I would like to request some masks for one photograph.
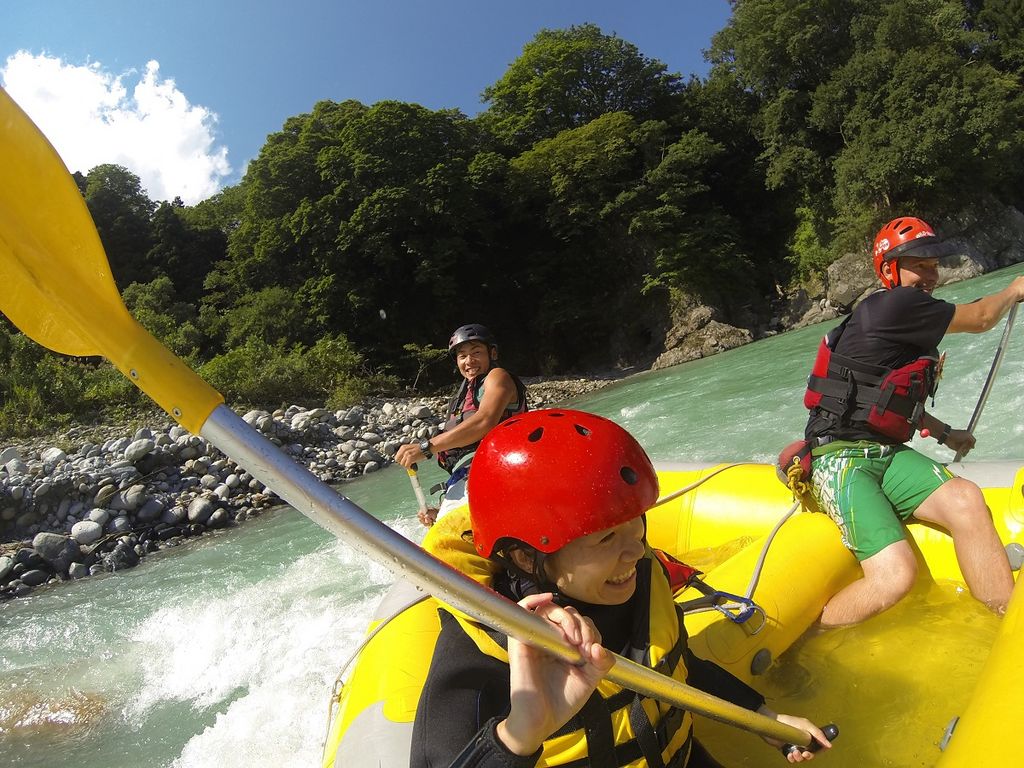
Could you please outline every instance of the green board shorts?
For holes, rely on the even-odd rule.
[[[893,446],[864,441],[854,443],[837,441],[812,451],[813,459],[811,492],[820,509],[828,514],[840,529],[844,543],[861,562],[905,537],[904,523],[930,494],[954,475],[942,465],[905,445]]]

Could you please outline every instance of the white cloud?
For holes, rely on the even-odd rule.
[[[53,57],[20,51],[9,57],[0,69],[0,81],[7,92],[35,122],[57,150],[70,170],[85,173],[98,164],[110,163],[122,165],[137,175],[151,200],[169,200],[177,196],[190,205],[217,193],[223,179],[231,173],[226,147],[214,145],[214,137],[217,115],[203,106],[191,104],[172,79],[160,77],[158,61],[149,61],[140,77],[138,71],[115,75],[105,71],[99,61],[78,67]]]

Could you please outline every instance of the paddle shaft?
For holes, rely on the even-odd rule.
[[[419,505],[420,510],[427,510],[427,502],[425,496],[418,478],[418,473],[416,465],[414,464],[406,470]]]
[[[582,661],[577,651],[563,641],[560,634],[550,623],[522,609],[518,605],[485,588],[466,575],[440,561],[345,498],[281,452],[276,446],[250,427],[228,407],[221,405],[215,409],[201,429],[201,435],[275,492],[290,505],[339,538],[438,599],[496,629],[575,665]],[[615,664],[606,677],[621,686],[690,711],[770,738],[805,746],[812,740],[806,732],[730,703],[679,682],[667,676],[617,655]]]
[[[1015,302],[1010,308],[1000,341],[995,354],[986,380],[967,428],[968,433],[973,435],[983,409],[987,401],[1003,358],[1019,305]],[[962,452],[957,450],[953,462],[959,462],[962,458]]]

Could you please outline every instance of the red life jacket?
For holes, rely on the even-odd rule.
[[[825,336],[819,348],[804,398],[805,407],[831,413],[842,427],[865,423],[872,431],[901,442],[909,440],[920,424],[926,399],[935,395],[940,369],[937,356],[922,356],[905,365],[895,368],[873,365],[841,356],[833,352],[846,326],[846,320]]]
[[[462,422],[479,408],[485,378],[492,368],[485,373],[470,380],[464,380],[450,401],[448,407],[448,419],[442,431],[449,431]],[[479,445],[479,441],[470,445],[437,452],[437,463],[450,474],[462,458],[476,450]],[[516,375],[509,373],[516,387],[517,399],[512,405],[506,406],[499,419],[499,423],[512,416],[528,410],[526,387]]]

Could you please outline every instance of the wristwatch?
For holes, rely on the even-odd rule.
[[[430,459],[433,455],[429,438],[421,441],[418,445],[420,451],[424,454],[425,458]]]

